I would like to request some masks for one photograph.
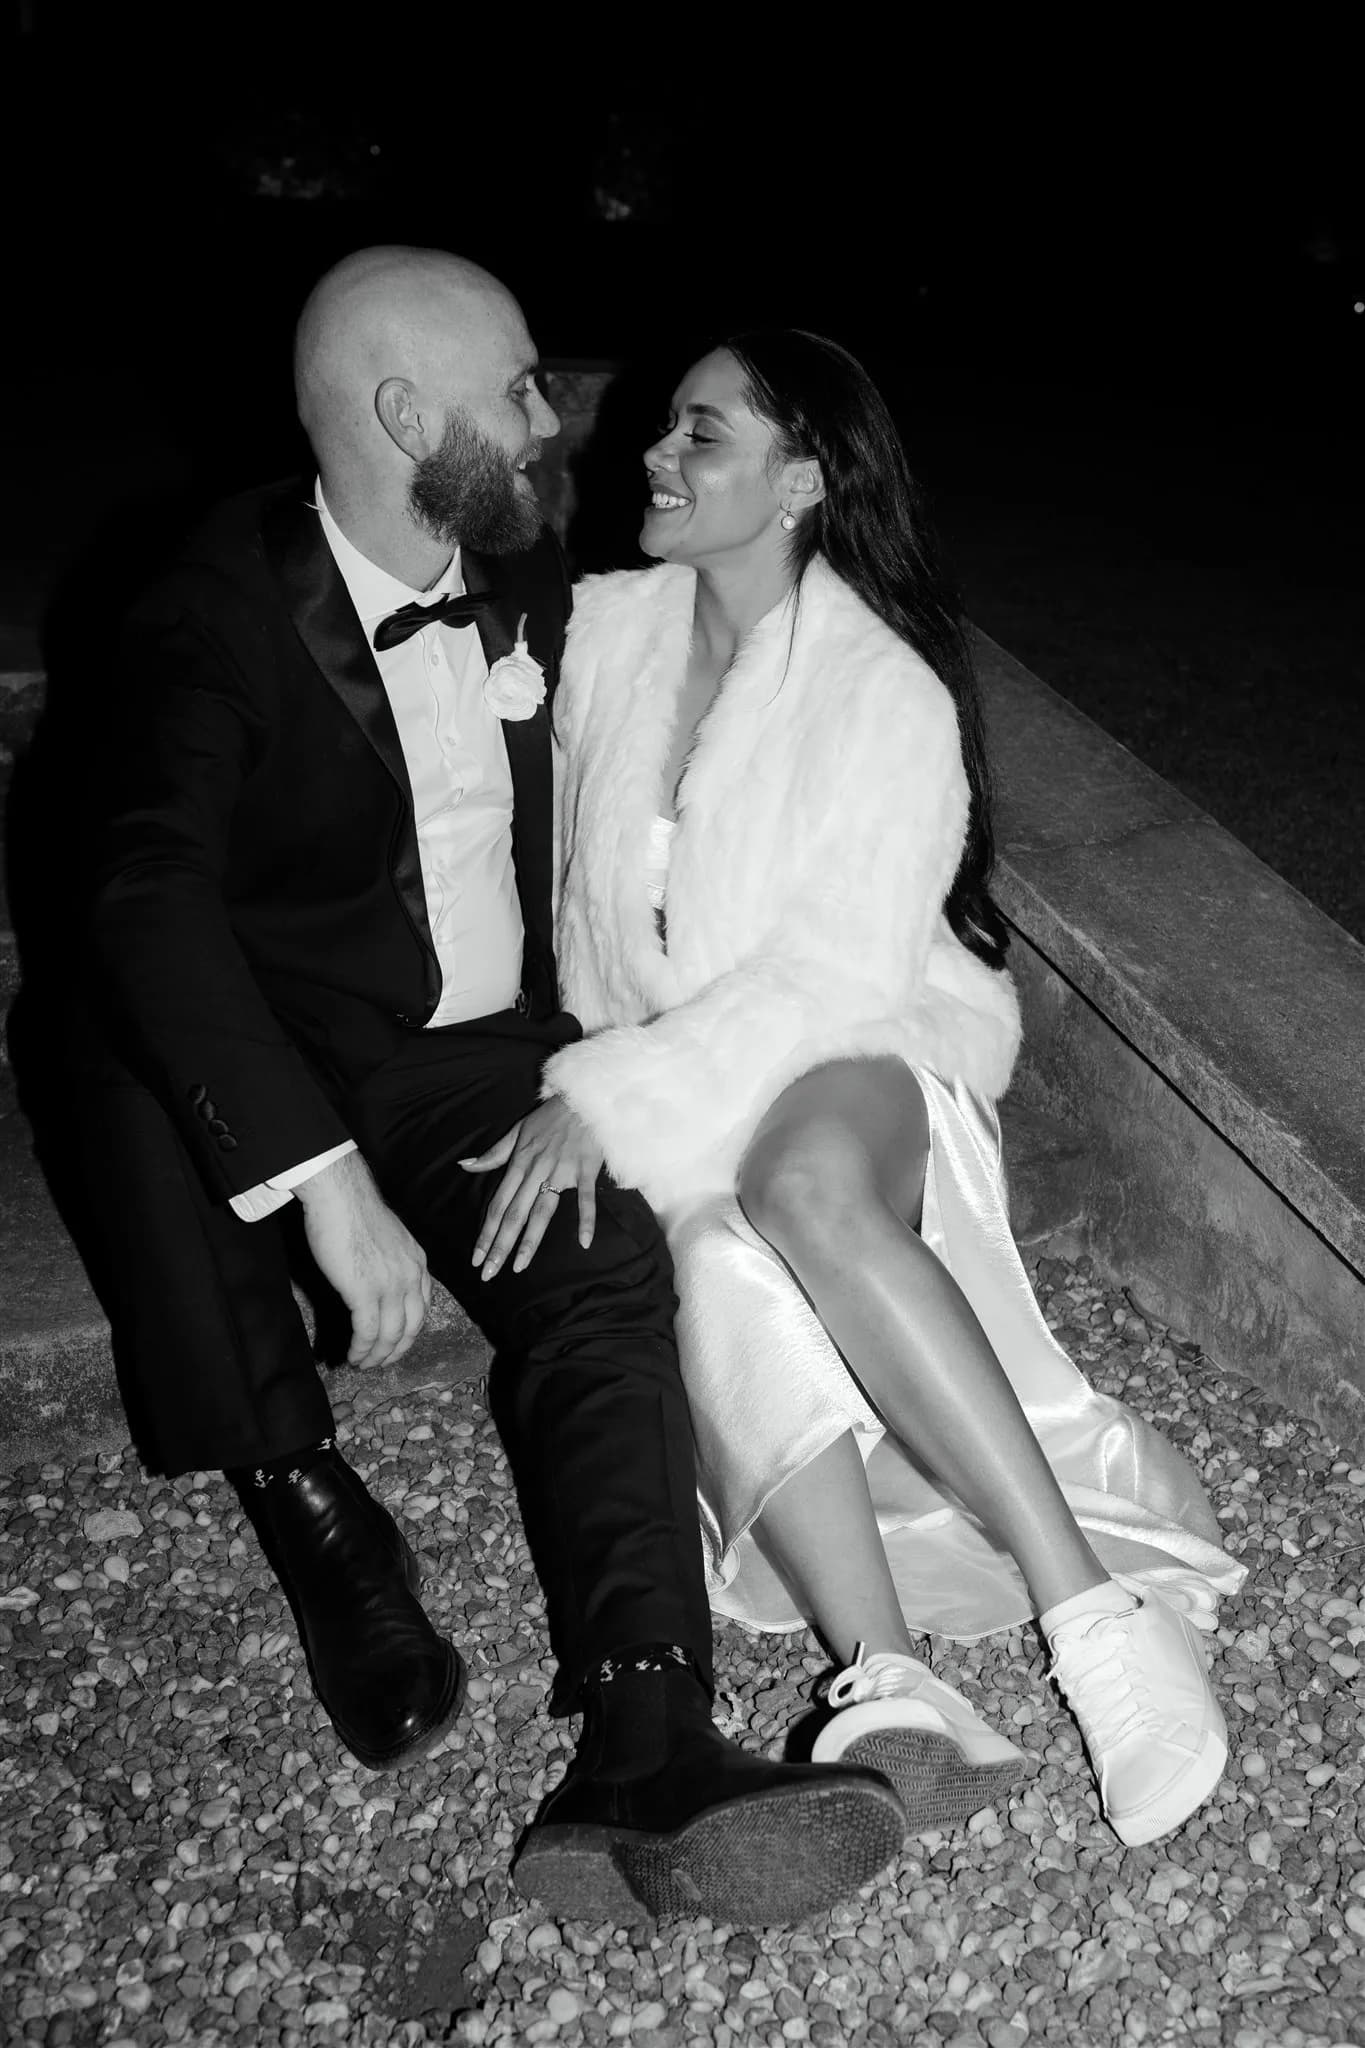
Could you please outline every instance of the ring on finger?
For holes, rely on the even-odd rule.
[[[547,1179],[540,1184],[539,1193],[558,1199],[564,1191],[557,1188]]]

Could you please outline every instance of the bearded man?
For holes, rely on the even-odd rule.
[[[741,1921],[797,1919],[857,1887],[899,1849],[905,1814],[877,1773],[771,1763],[724,1741],[710,1720],[710,1616],[704,1592],[689,1422],[677,1367],[671,1270],[657,1224],[639,1196],[611,1185],[587,1131],[558,1119],[528,1196],[504,1214],[487,1170],[535,1120],[543,1061],[580,1031],[558,1005],[551,914],[552,818],[549,714],[571,594],[524,470],[559,424],[536,386],[536,355],[518,305],[488,273],[443,252],[380,247],[349,256],[314,289],[297,329],[296,397],[318,468],[314,485],[254,492],[221,508],[134,615],[115,804],[96,883],[94,925],[106,1044],[116,1054],[100,1096],[96,1187],[115,1241],[125,1371],[141,1439],[162,1471],[225,1469],[295,1612],[315,1689],[343,1743],[368,1766],[389,1767],[427,1750],[459,1711],[465,1668],[418,1604],[415,1558],[337,1447],[329,1404],[292,1296],[281,1207],[297,1201],[314,1258],[351,1313],[353,1366],[397,1359],[421,1326],[433,1272],[468,1309],[495,1347],[491,1401],[514,1470],[559,1669],[551,1711],[584,1714],[575,1763],[527,1832],[514,1875],[550,1911],[599,1918],[683,1908]]]

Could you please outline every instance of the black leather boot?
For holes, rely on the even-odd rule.
[[[261,1487],[242,1474],[230,1474],[293,1611],[316,1693],[345,1746],[365,1765],[376,1769],[394,1766],[430,1744],[456,1717],[464,1689],[465,1669],[454,1647],[437,1635],[415,1595],[421,1577],[414,1557],[399,1529],[334,1447],[315,1454],[296,1476],[277,1474]]]
[[[855,1767],[779,1763],[751,1754],[723,1737],[712,1723],[706,1692],[693,1665],[652,1655],[648,1671],[631,1668],[636,1653],[625,1650],[590,1677],[583,1688],[583,1729],[577,1752],[563,1783],[550,1795],[525,1835],[511,1874],[519,1891],[538,1900],[550,1916],[625,1921],[678,1912],[753,1925],[787,1925],[827,1910],[892,1863],[908,1831],[904,1809],[888,1782],[877,1772]]]

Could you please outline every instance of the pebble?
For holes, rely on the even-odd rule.
[[[143,1532],[143,1522],[135,1512],[119,1509],[100,1509],[92,1512],[82,1519],[82,1527],[87,1540],[93,1543],[111,1543],[126,1538],[139,1538]]]
[[[1162,1843],[1125,1853],[1102,1822],[1077,1732],[1050,1695],[1034,1630],[929,1650],[932,1664],[1031,1752],[1032,1776],[967,1827],[909,1843],[897,1868],[826,1919],[789,1931],[719,1927],[687,1917],[617,1928],[551,1921],[507,1886],[515,1836],[571,1751],[573,1730],[544,1711],[553,1672],[507,1467],[478,1387],[467,1384],[342,1419],[343,1447],[412,1535],[434,1621],[470,1655],[469,1707],[435,1757],[377,1777],[346,1757],[310,1692],[288,1611],[215,1475],[148,1482],[129,1454],[0,1476],[0,1561],[11,1546],[0,1618],[0,2012],[18,2014],[20,2038],[77,2048],[101,2013],[110,2043],[261,2041],[263,2048],[639,2043],[641,2048],[758,2048],[806,2040],[818,2048],[1009,2048],[1095,2040],[1261,2048],[1332,2048],[1348,2039],[1365,1985],[1365,1853],[1355,1821],[1365,1789],[1357,1694],[1365,1649],[1359,1538],[1361,1469],[1097,1282],[1087,1264],[1047,1259],[1039,1269],[1050,1323],[1104,1392],[1128,1398],[1206,1473],[1228,1542],[1252,1572],[1209,1640],[1234,1742],[1226,1781],[1201,1814]],[[828,1667],[814,1636],[753,1637],[717,1624],[718,1712],[748,1746],[774,1752]],[[467,2013],[414,2012],[402,2000],[427,1960],[448,1969],[453,1912],[468,1917]]]

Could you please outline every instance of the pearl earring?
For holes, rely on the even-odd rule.
[[[780,522],[781,528],[785,531],[790,532],[796,527],[797,521],[796,516],[789,509],[784,511]]]

